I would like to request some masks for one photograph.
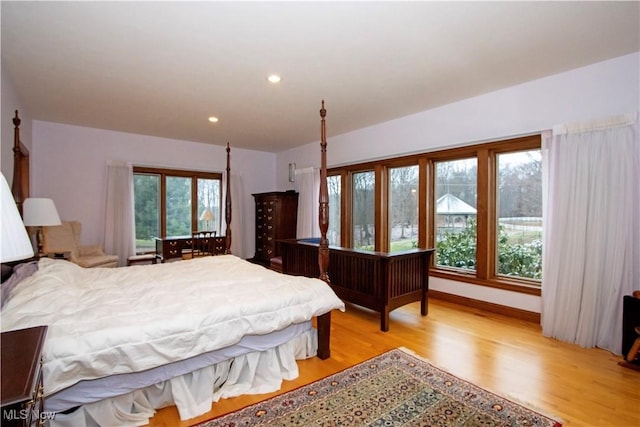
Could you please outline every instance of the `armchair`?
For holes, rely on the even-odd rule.
[[[44,253],[70,252],[70,261],[86,268],[97,267],[117,267],[119,259],[117,255],[113,255],[105,254],[102,248],[98,245],[84,246],[80,245],[81,222],[77,221],[62,221],[62,224],[58,226],[47,226],[43,227],[44,242],[43,243],[43,249]]]

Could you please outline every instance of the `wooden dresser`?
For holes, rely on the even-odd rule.
[[[270,259],[280,255],[280,251],[279,247],[276,243],[277,240],[295,238],[296,236],[297,221],[298,193],[294,191],[287,191],[283,192],[273,192],[253,194],[255,201],[255,255],[252,261],[269,267]]]
[[[184,252],[190,252],[192,248],[192,235],[185,236],[155,237],[155,243],[156,249],[155,256],[162,263],[168,260],[175,259],[182,259]],[[220,255],[225,253],[226,245],[226,236],[217,236],[213,238],[214,240],[213,251],[215,255]]]
[[[2,411],[0,425],[5,426],[19,426],[44,425],[43,400],[42,355],[42,350],[46,335],[47,326],[40,326],[1,333],[1,407]]]

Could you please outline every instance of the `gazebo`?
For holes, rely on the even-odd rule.
[[[451,193],[447,193],[439,198],[437,201],[437,207],[436,211],[437,215],[437,228],[461,229],[466,227],[469,217],[475,217],[477,214],[477,210]]]

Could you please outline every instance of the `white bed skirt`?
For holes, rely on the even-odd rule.
[[[148,387],[115,397],[84,405],[69,414],[56,413],[54,420],[50,421],[50,427],[137,426],[148,424],[156,409],[173,405],[177,406],[181,420],[190,419],[210,411],[212,404],[220,399],[247,394],[261,394],[280,390],[282,380],[293,380],[299,375],[296,361],[315,356],[317,349],[317,334],[315,329],[311,329],[295,338],[274,348],[259,352],[251,352],[159,383]]]

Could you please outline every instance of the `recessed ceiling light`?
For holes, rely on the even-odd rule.
[[[213,123],[216,123],[220,120],[217,117],[213,116],[212,116],[208,118],[209,121]]]
[[[269,75],[267,79],[268,79],[268,81],[275,84],[275,83],[279,83],[281,81],[281,77],[275,74],[271,74],[273,75]]]

